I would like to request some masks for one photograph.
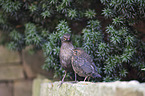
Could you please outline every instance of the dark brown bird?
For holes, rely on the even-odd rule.
[[[74,47],[71,42],[71,35],[69,34],[64,34],[64,35],[61,39],[61,45],[59,57],[60,59],[60,63],[62,67],[63,67],[65,71],[65,75],[63,77],[61,84],[62,84],[66,75],[67,71],[73,71],[71,63],[72,53],[72,49],[74,49]]]
[[[73,49],[72,61],[72,65],[73,69],[75,72],[76,73],[80,76],[83,77],[85,77],[84,82],[87,78],[88,77],[93,77],[91,78],[102,77],[98,74],[97,69],[97,68],[93,61],[93,60],[90,55],[87,54],[83,49],[79,48],[74,48],[76,49]]]

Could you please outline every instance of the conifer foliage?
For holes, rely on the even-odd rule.
[[[60,66],[59,58],[60,40],[64,33],[68,33],[72,34],[72,42],[75,47],[81,47],[89,54],[90,54],[98,68],[98,72],[103,77],[100,79],[91,79],[94,81],[108,81],[121,80],[129,75],[130,68],[136,69],[137,75],[137,79],[141,81],[145,80],[144,76],[141,71],[145,66],[145,42],[141,41],[137,34],[138,32],[134,29],[133,25],[141,20],[145,19],[145,1],[143,0],[96,0],[0,0],[0,27],[1,33],[0,44],[2,44],[13,50],[20,51],[27,46],[33,46],[33,50],[42,50],[45,57],[45,63],[42,68],[47,69],[45,70],[54,69],[55,74],[54,77],[61,76],[64,74],[64,70]],[[97,18],[102,15],[97,11],[101,12],[104,17],[113,20],[106,28],[104,33],[101,28],[101,23]],[[97,5],[99,4],[104,7],[100,11]],[[75,25],[77,28],[72,27]],[[79,32],[77,32],[79,28]]]

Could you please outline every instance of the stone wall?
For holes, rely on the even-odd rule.
[[[124,81],[108,82],[109,83],[105,82],[92,83],[90,82],[76,82],[78,83],[67,82],[63,83],[61,87],[59,87],[60,82],[53,82],[47,79],[45,79],[43,80],[38,78],[34,80],[33,85],[33,95],[31,96],[145,96],[145,83],[139,83],[138,81],[134,81],[126,82]]]
[[[0,46],[0,96],[32,96],[32,83],[33,79],[41,75],[43,75],[50,79],[54,78],[53,77],[52,71],[48,72],[47,72],[42,69],[42,65],[44,64],[44,60],[43,55],[41,51],[39,51],[33,54],[29,54],[28,50],[30,49],[28,48],[24,49],[21,56],[18,52],[11,51],[6,48],[2,46]]]

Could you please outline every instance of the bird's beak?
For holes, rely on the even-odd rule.
[[[64,38],[65,41],[68,39]]]

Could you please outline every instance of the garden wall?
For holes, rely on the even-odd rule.
[[[34,80],[33,85],[33,95],[31,96],[145,96],[145,83],[140,83],[137,81],[133,81],[127,82],[123,81],[109,82],[99,82],[95,83],[87,82],[80,82],[76,83],[68,82],[63,83],[61,87],[59,87],[60,82],[53,82],[47,79],[40,79],[38,78]]]
[[[35,52],[37,53],[30,54],[29,51],[30,48],[26,48],[25,51],[24,49],[21,56],[18,52],[11,51],[6,48],[2,46],[0,46],[0,96],[32,96],[32,83],[33,79],[39,76],[44,77],[46,77],[50,79],[53,79],[53,71],[48,71],[50,72],[44,71],[42,68],[43,63],[44,65],[44,59],[43,55],[41,51]]]

